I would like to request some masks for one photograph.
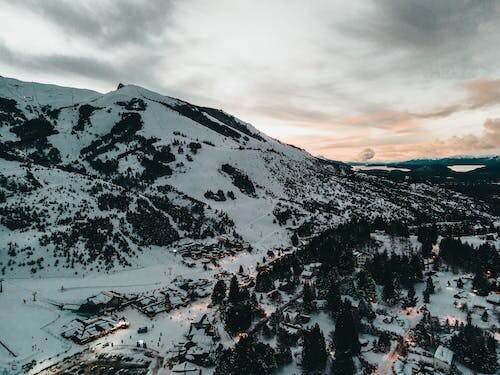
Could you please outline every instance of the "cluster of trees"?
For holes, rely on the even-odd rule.
[[[349,300],[345,300],[342,304],[337,319],[336,318],[335,330],[332,335],[332,345],[335,349],[334,374],[354,374],[354,365],[352,357],[357,355],[360,353],[361,345],[359,341],[358,323],[356,322],[355,317],[354,310]]]
[[[150,202],[142,198],[136,200],[136,211],[128,211],[126,215],[126,219],[132,226],[134,232],[140,245],[152,245],[163,246],[168,245],[179,238],[179,234],[172,226],[168,217],[163,212],[159,211],[152,206]]]
[[[370,239],[370,226],[367,221],[354,219],[352,221],[342,224],[335,228],[328,229],[312,239],[305,247],[298,252],[299,256],[304,263],[319,262],[334,268],[342,275],[352,274],[355,267],[355,260],[353,254],[352,249],[367,243]]]
[[[215,194],[212,190],[208,190],[204,193],[204,197],[207,199],[210,199],[216,201],[226,201],[226,198],[224,193],[220,188]]]
[[[116,262],[121,265],[130,267],[131,263],[127,260],[136,254],[130,246],[122,233],[116,231],[110,217],[103,217],[87,218],[71,221],[69,228],[63,228],[48,235],[43,235],[39,240],[40,246],[54,245],[53,254],[54,258],[65,258],[65,263],[64,267],[71,268],[75,268],[75,265],[86,266],[93,263],[102,264],[107,270],[111,269]],[[81,242],[83,251],[79,251]]]
[[[255,196],[256,190],[254,184],[246,174],[240,170],[228,164],[224,164],[221,166],[221,170],[230,176],[232,180],[233,185],[237,187],[241,192],[250,196]]]
[[[485,373],[496,373],[498,366],[496,352],[496,342],[494,338],[490,333],[479,328],[471,324],[471,319],[469,314],[466,325],[461,324],[458,329],[458,332],[452,336],[450,344],[451,349],[455,352],[459,360],[474,370]]]
[[[83,104],[85,105],[81,105],[78,109],[79,115],[78,119],[77,124],[73,126],[72,131],[73,133],[77,131],[83,131],[86,126],[91,124],[90,123],[90,117],[93,113],[93,112],[102,108],[91,106],[93,105],[87,104]]]
[[[271,374],[278,366],[275,352],[271,346],[263,343],[254,341],[252,338],[246,337],[239,340],[233,349],[230,348],[219,352],[216,360],[215,375],[240,375],[244,374],[253,375],[262,375]]]
[[[255,293],[250,294],[247,288],[240,288],[236,275],[231,278],[228,292],[225,282],[221,279],[216,282],[211,298],[213,305],[221,305],[226,330],[231,333],[242,332],[246,331],[250,326],[254,316],[260,312],[258,302]]]
[[[195,238],[202,238],[211,237],[216,234],[227,233],[231,227],[234,227],[234,223],[224,211],[215,211],[216,217],[211,217],[206,214],[205,210],[208,206],[204,203],[189,197],[180,193],[169,185],[157,186],[157,191],[153,191],[146,195],[156,208],[169,215],[177,225],[178,229],[188,232],[190,237]],[[174,202],[168,197],[175,193],[181,195]]]
[[[440,343],[439,337],[439,333],[440,327],[438,319],[430,315],[430,313],[425,313],[422,318],[416,326],[413,332],[414,337],[418,345],[426,349],[429,349],[438,347]]]
[[[307,371],[320,370],[324,368],[326,363],[327,357],[327,353],[325,340],[324,335],[320,328],[318,324],[303,333],[302,368]]]
[[[287,255],[281,257],[273,262],[271,266],[266,268],[260,269],[257,274],[255,284],[255,292],[268,292],[274,289],[274,284],[275,280],[282,280],[288,282],[288,291],[294,290],[298,282],[297,278],[300,274],[302,270],[297,258],[295,255]]]
[[[440,258],[453,267],[461,269],[470,272],[474,272],[475,276],[473,282],[473,288],[481,295],[487,295],[490,291],[495,289],[497,285],[490,284],[485,275],[495,278],[500,274],[500,255],[494,246],[488,243],[484,243],[476,248],[467,243],[462,243],[461,239],[456,239],[449,237],[441,240],[440,245]]]
[[[407,223],[397,220],[387,220],[382,217],[376,217],[371,225],[374,230],[384,230],[387,234],[398,237],[409,237],[410,233]]]
[[[434,225],[422,225],[417,228],[417,237],[418,241],[422,244],[421,247],[421,253],[424,258],[428,258],[432,256],[432,252],[433,246],[437,243],[438,235],[438,228]]]
[[[467,271],[478,272],[485,272],[489,271],[495,278],[500,272],[500,257],[494,246],[488,243],[484,243],[476,248],[467,243],[462,243],[461,239],[457,239],[449,237],[442,239],[440,243],[440,257],[449,264],[458,267]]]
[[[423,276],[424,265],[422,257],[418,254],[414,254],[410,256],[393,254],[389,257],[386,251],[382,253],[377,253],[366,265],[366,269],[376,283],[383,286],[382,295],[382,299],[389,304],[396,304],[400,299],[402,285],[408,289],[406,297],[403,302],[405,307],[415,306],[416,302],[415,295],[414,283],[422,280]]]

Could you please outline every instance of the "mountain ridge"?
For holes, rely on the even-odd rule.
[[[221,110],[196,105],[159,94],[135,85],[124,85],[117,90],[102,94],[88,90],[67,88],[0,78],[0,199],[0,247],[0,269],[3,274],[91,272],[142,265],[150,261],[147,253],[172,251],[191,239],[208,244],[217,243],[222,236],[235,246],[264,250],[289,244],[291,234],[297,231],[305,233],[355,218],[371,219],[380,216],[390,219],[400,218],[412,222],[425,222],[430,219],[481,218],[488,210],[476,202],[459,194],[424,184],[400,184],[352,172],[344,163],[320,159],[298,148],[284,144],[259,131],[251,125]]]

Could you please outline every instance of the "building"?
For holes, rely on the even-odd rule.
[[[500,306],[500,294],[490,294],[486,299],[487,302],[495,306]]]
[[[177,364],[170,370],[172,374],[176,374],[181,375],[179,374],[190,375],[197,375],[202,374],[202,370],[195,366],[187,362],[182,362],[184,363]]]
[[[436,351],[434,355],[434,367],[445,371],[449,371],[454,361],[454,352],[447,348],[441,345],[436,349]]]
[[[91,319],[75,319],[68,324],[65,331],[63,331],[61,335],[65,338],[71,340],[76,343],[82,345],[95,340],[110,333],[119,329],[124,329],[129,327],[129,322],[124,319],[114,319],[113,317],[102,317]]]
[[[314,276],[312,272],[310,271],[305,270],[301,273],[301,277],[306,280],[311,280],[313,277]]]

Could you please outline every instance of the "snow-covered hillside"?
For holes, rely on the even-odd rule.
[[[306,152],[268,137],[250,125],[220,110],[197,106],[131,85],[120,85],[117,90],[104,94],[91,91],[26,82],[0,77],[0,268],[2,274],[71,274],[127,267],[140,267],[154,262],[147,252],[172,251],[193,240],[203,243],[214,243],[223,238],[260,250],[288,244],[293,230],[304,236],[312,230],[331,225],[353,216],[368,217],[405,218],[423,222],[432,219],[442,221],[487,215],[488,209],[458,194],[422,184],[398,184],[353,172],[344,164],[314,157]]]

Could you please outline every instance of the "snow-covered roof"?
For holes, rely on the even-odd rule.
[[[451,365],[453,361],[454,353],[454,352],[447,348],[441,345],[436,349],[435,355],[434,353],[434,358],[439,360],[449,365]]]
[[[316,307],[320,308],[321,307],[326,307],[328,303],[327,300],[322,299],[320,300],[315,300],[314,302],[316,306]]]
[[[171,370],[172,373],[178,373],[183,374],[190,373],[194,373],[198,371],[197,367],[196,367],[191,364],[187,362],[183,362],[185,363],[176,364]]]
[[[104,293],[99,293],[98,295],[92,296],[88,298],[87,299],[88,302],[91,302],[95,304],[107,304],[112,298],[113,297],[109,295]]]
[[[494,295],[489,295],[486,300],[488,302],[495,305],[500,305],[500,294],[492,294]]]

